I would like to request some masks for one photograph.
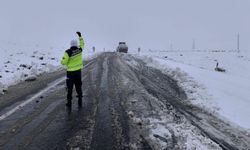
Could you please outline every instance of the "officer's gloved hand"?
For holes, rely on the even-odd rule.
[[[76,32],[79,37],[81,37],[81,35],[82,37],[81,32],[77,31],[79,32]]]

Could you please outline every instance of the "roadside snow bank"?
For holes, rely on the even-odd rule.
[[[47,72],[51,72],[55,71],[59,69],[59,65],[58,64],[59,60],[58,57],[53,56],[50,52],[32,51],[34,52],[26,51],[19,51],[21,52],[14,53],[8,52],[8,54],[4,56],[6,57],[1,58],[0,67],[0,73],[1,79],[0,77],[0,82],[5,88],[11,85],[13,85],[30,78],[33,77],[33,78],[42,73]],[[0,90],[2,93],[4,88],[0,87]]]
[[[249,130],[250,126],[249,113],[250,115],[250,94],[249,90],[250,76],[250,57],[249,53],[240,54],[231,52],[174,52],[156,52],[154,53],[145,53],[141,56],[137,56],[145,61],[149,65],[157,68],[170,75],[177,80],[180,85],[186,92],[190,101],[194,104],[198,105],[211,112],[215,112],[228,119],[229,121],[234,123]],[[226,69],[226,73],[222,73],[214,71],[216,62],[219,62],[219,65]]]
[[[64,51],[64,50],[60,49],[56,50],[53,48],[49,48],[45,50],[37,47],[30,48],[30,47],[25,48],[22,48],[26,50],[21,50],[17,49],[17,45],[15,46],[14,44],[15,47],[8,50],[1,48],[0,51],[3,55],[0,55],[0,94],[3,94],[7,89],[10,85],[14,85],[22,81],[33,79],[34,79],[39,75],[46,72],[53,72],[63,68],[60,63],[60,61],[63,55]],[[85,52],[86,53],[83,53],[84,60],[87,60],[92,58],[93,57],[98,54]]]

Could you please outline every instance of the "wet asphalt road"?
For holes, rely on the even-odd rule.
[[[151,141],[149,137],[150,132],[148,131],[146,122],[135,122],[133,117],[139,118],[158,117],[158,111],[163,109],[173,116],[173,123],[178,124],[182,122],[186,122],[196,130],[199,135],[207,138],[217,145],[216,149],[226,149],[230,150],[239,149],[250,149],[250,137],[241,130],[235,128],[209,113],[186,102],[186,94],[178,85],[178,83],[165,74],[158,70],[147,66],[143,61],[132,56],[114,53],[104,53],[91,61],[82,71],[83,91],[83,108],[77,108],[77,97],[73,101],[73,108],[69,109],[65,107],[66,97],[65,83],[63,82],[57,85],[41,96],[3,120],[0,121],[0,149],[6,150],[19,149],[23,150],[86,149],[104,150],[137,149],[159,149],[156,143]],[[153,135],[159,140],[167,144],[163,149],[185,149],[182,145],[185,141],[173,132],[171,137],[162,137],[159,135]],[[33,93],[25,93],[16,96],[8,103],[0,104],[0,116],[37,92]],[[62,74],[58,74],[54,80],[62,76]],[[159,108],[159,103],[165,105]],[[133,112],[132,116],[127,112]],[[129,101],[132,99],[137,101]]]

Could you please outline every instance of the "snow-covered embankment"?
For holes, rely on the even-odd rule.
[[[250,53],[242,52],[243,53],[238,53],[231,51],[205,51],[187,52],[183,51],[171,52],[161,52],[157,51],[155,52],[151,52],[143,53],[140,57],[147,61],[148,65],[159,68],[164,72],[170,75],[177,80],[181,87],[185,88],[191,103],[198,105],[207,110],[214,113],[218,113],[222,118],[226,118],[229,122],[249,130],[250,126],[249,113],[250,115],[250,94],[249,90],[250,76]],[[225,73],[214,71],[217,62],[219,62],[219,67],[226,69]]]

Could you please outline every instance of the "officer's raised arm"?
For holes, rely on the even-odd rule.
[[[80,48],[83,49],[84,49],[84,44],[85,44],[81,34],[81,32],[77,31],[79,32],[75,32],[78,34],[79,38]]]

